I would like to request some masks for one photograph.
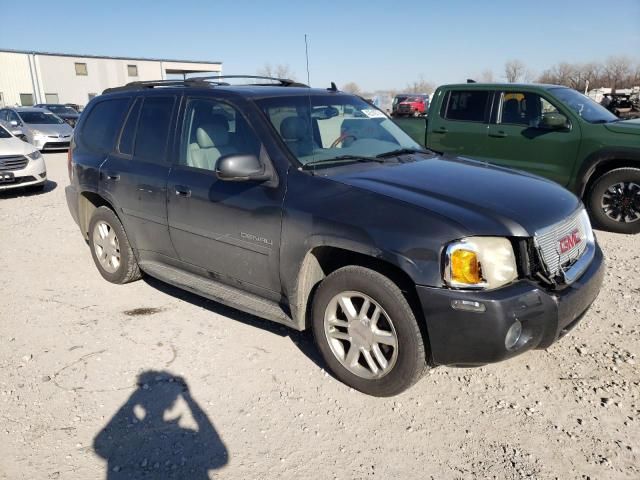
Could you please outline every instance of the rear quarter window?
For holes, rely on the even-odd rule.
[[[452,120],[474,122],[481,122],[485,121],[490,95],[490,91],[472,90],[454,90],[449,92],[446,100],[443,104],[441,115],[444,119]]]
[[[129,98],[118,98],[114,99],[107,99],[99,102],[93,107],[83,126],[79,141],[83,145],[87,148],[96,152],[105,153],[112,152],[114,145],[116,136],[120,129],[130,100]]]

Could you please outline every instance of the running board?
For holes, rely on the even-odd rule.
[[[142,261],[138,263],[142,270],[149,275],[172,285],[244,312],[279,323],[298,330],[290,315],[277,303],[242,290],[211,279],[204,278],[200,276],[168,265],[150,261]]]

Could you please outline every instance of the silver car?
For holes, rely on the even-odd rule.
[[[68,149],[70,144],[73,131],[72,127],[59,117],[48,110],[40,108],[26,107],[17,107],[13,108],[5,108],[0,110],[0,123],[10,130],[21,129],[25,139],[29,143],[35,146],[39,151],[48,150],[55,150]]]
[[[0,192],[9,189],[25,187],[32,190],[43,190],[47,179],[47,174],[44,159],[40,151],[33,146],[19,139],[0,125]]]

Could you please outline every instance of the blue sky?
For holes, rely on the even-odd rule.
[[[627,54],[640,62],[640,0],[617,0],[612,3],[591,0],[489,1],[456,0],[442,1],[305,1],[189,0],[157,1],[109,0],[105,1],[29,0],[29,12],[40,12],[30,21],[23,8],[3,8],[0,24],[0,48],[24,49],[60,52],[222,61],[226,74],[253,74],[266,63],[289,65],[298,79],[305,80],[304,33],[309,35],[312,85],[323,86],[333,80],[339,85],[355,80],[365,90],[380,88],[402,88],[420,76],[437,84],[464,80],[490,68],[498,81],[502,78],[504,61],[516,57],[537,73],[559,61],[580,62],[605,59],[609,55]]]

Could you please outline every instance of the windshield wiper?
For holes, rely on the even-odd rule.
[[[388,158],[407,154],[424,153],[433,153],[428,150],[423,149],[402,148],[394,150],[387,152],[385,152],[376,156],[376,158]]]
[[[375,157],[371,157],[351,155],[343,155],[334,157],[327,159],[323,159],[310,162],[307,163],[302,166],[303,169],[307,169],[307,167],[329,163],[333,163],[346,161],[361,162],[371,162],[384,163],[381,159]]]

